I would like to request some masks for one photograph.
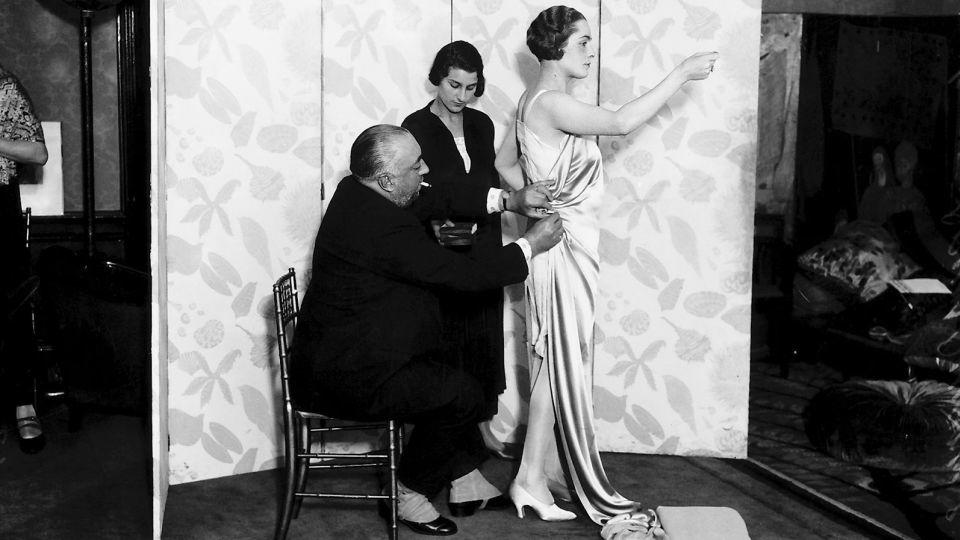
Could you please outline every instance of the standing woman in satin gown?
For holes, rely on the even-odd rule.
[[[490,117],[466,104],[483,95],[485,84],[481,55],[473,45],[464,41],[454,41],[442,47],[437,53],[428,75],[429,81],[437,88],[435,97],[421,109],[408,115],[401,125],[411,132],[421,147],[423,159],[431,170],[424,178],[435,189],[477,186],[500,188],[500,178],[495,168],[494,127]],[[503,296],[501,290],[471,294],[450,292],[441,295],[441,310],[445,339],[450,346],[450,361],[476,378],[483,389],[486,405],[480,431],[487,448],[503,456],[503,445],[493,437],[489,429],[489,420],[497,413],[498,397],[505,387],[503,360]],[[426,234],[441,241],[441,225],[473,221],[476,225],[476,233],[468,240],[462,236],[444,244],[451,249],[482,257],[485,250],[498,249],[502,246],[500,216],[493,214],[485,219],[463,218],[459,216],[447,216],[447,220],[433,221],[426,228]]]
[[[618,494],[606,477],[598,453],[594,431],[592,391],[595,309],[598,292],[599,257],[598,253],[603,174],[600,152],[593,135],[625,135],[641,127],[688,81],[708,78],[718,53],[700,53],[687,58],[652,89],[613,111],[578,101],[569,94],[573,81],[585,78],[595,57],[595,46],[589,25],[580,11],[557,5],[541,12],[527,30],[526,44],[541,63],[538,78],[519,100],[514,127],[516,136],[507,136],[495,161],[498,171],[512,188],[534,181],[550,181],[553,208],[561,217],[566,235],[556,247],[533,258],[526,284],[527,320],[532,385],[528,421],[520,467],[509,491],[521,518],[524,506],[530,506],[545,520],[575,519],[576,515],[555,505],[554,494],[566,500],[572,490],[595,523],[605,524],[615,516],[629,516],[640,506]],[[652,510],[632,514],[644,527],[652,527],[656,520]],[[567,488],[559,461],[555,425],[572,487]]]

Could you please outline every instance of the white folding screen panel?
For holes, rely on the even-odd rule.
[[[600,137],[607,183],[601,234],[601,275],[594,399],[601,448],[615,451],[741,457],[746,455],[752,251],[760,10],[759,0],[744,0],[724,2],[665,0],[656,1],[602,0],[600,100],[605,107],[616,108],[656,84],[689,54],[699,51],[719,51],[715,74],[705,81],[687,83],[646,126],[626,137]]]
[[[272,2],[178,0],[164,3],[165,136],[166,262],[169,394],[170,484],[273,468],[282,460],[281,416],[272,312],[271,284],[290,265],[303,272],[320,216],[321,158],[321,5],[311,0]]]

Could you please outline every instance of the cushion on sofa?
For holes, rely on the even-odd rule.
[[[848,293],[854,293],[863,301],[874,298],[886,289],[889,281],[908,277],[921,269],[909,257],[901,252],[895,239],[879,225],[864,221],[854,221],[839,228],[832,237],[809,249],[798,258],[798,266],[817,283],[836,286]]]

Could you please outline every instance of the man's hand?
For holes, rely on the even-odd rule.
[[[540,181],[532,184],[512,193],[510,193],[504,204],[505,209],[514,212],[533,218],[542,218],[553,210],[550,202],[553,198],[548,186],[551,183],[547,181]]]
[[[538,220],[528,230],[523,237],[528,241],[531,247],[532,255],[536,255],[550,249],[558,243],[563,236],[564,232],[561,220],[559,214],[554,214],[542,219]]]

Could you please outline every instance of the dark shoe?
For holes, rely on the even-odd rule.
[[[424,523],[409,521],[398,516],[397,521],[405,525],[417,534],[439,536],[444,536],[456,534],[458,530],[456,524],[451,520],[442,516],[432,521]],[[381,500],[378,506],[380,515],[389,523],[391,511],[389,505],[386,501]]]
[[[507,508],[511,506],[511,500],[502,494],[490,499],[468,501],[459,503],[448,502],[448,507],[452,516],[457,517],[464,517],[473,515],[478,510],[487,510]]]
[[[34,454],[42,450],[45,445],[45,437],[38,417],[34,416],[29,416],[17,419],[17,424],[20,449],[25,453]]]
[[[458,530],[456,524],[450,519],[441,516],[430,522],[424,523],[414,522],[398,518],[398,522],[402,523],[413,531],[418,534],[437,536],[444,536],[456,534]]]

